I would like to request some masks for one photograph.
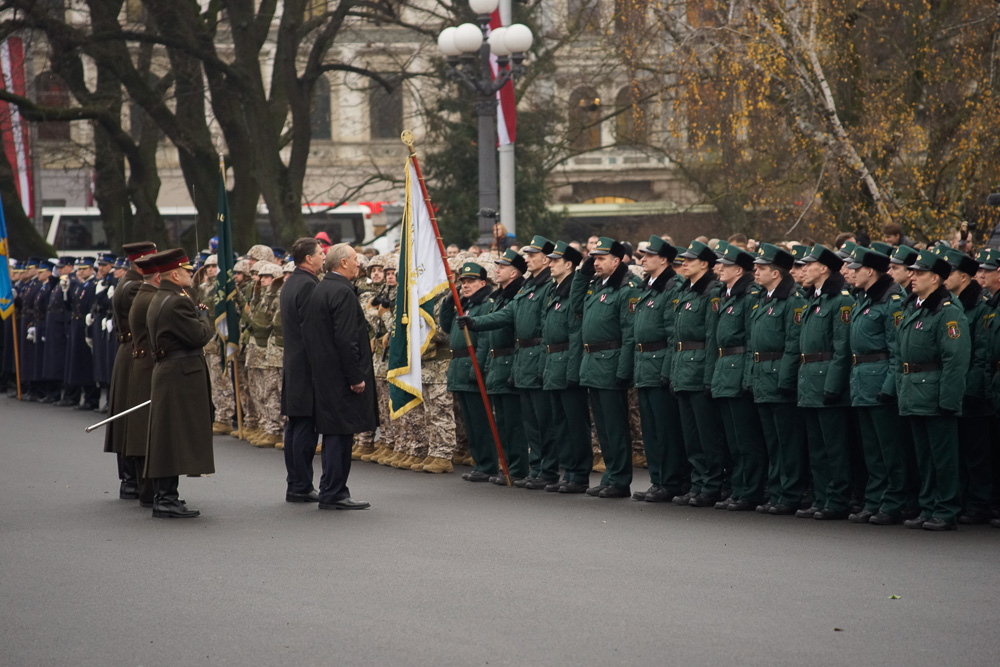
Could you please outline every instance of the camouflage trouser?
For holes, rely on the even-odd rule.
[[[447,390],[447,385],[443,383],[436,383],[423,385],[426,432],[426,441],[429,446],[428,456],[451,459],[458,449],[456,436],[457,426],[454,416],[454,403]]]
[[[278,435],[282,433],[282,420],[280,410],[281,368],[265,367],[263,368],[248,368],[247,373],[249,387],[248,388],[252,403],[258,411],[258,427],[269,435]]]
[[[425,404],[421,403],[404,414],[397,422],[398,434],[397,443],[397,450],[403,450],[407,455],[418,457],[422,459],[427,456],[428,444],[428,436],[426,426],[426,417]],[[426,393],[426,386],[423,391]]]
[[[456,453],[467,455],[469,452],[469,445],[468,438],[461,409],[455,393],[452,393],[452,415],[455,425],[455,431]]]
[[[236,364],[236,369],[238,378],[239,394],[239,399],[242,412],[242,421],[244,429],[255,429],[258,427],[259,411],[255,405],[250,394],[249,389],[247,369],[246,365],[237,358]]]
[[[235,418],[235,403],[233,387],[228,368],[224,370],[221,365],[221,358],[219,354],[208,353],[206,357],[206,363],[208,367],[212,394],[212,399],[215,409],[215,421],[230,425]]]
[[[639,410],[638,403],[638,391],[634,386],[628,390],[628,418],[631,437],[633,456],[637,456],[645,457],[645,451],[643,443]]]

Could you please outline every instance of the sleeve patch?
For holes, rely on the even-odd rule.
[[[899,327],[903,318],[903,311],[897,311],[893,313],[894,325],[897,329]]]
[[[803,306],[801,307],[793,309],[794,315],[793,320],[796,325],[801,325],[802,321],[802,316],[807,306]]]
[[[634,314],[636,307],[637,302],[638,304],[639,299],[640,298],[635,297],[629,299],[629,311]]]
[[[953,339],[959,339],[961,334],[959,326],[957,321],[949,321],[946,326],[949,337]]]
[[[712,308],[713,312],[717,313],[719,312],[720,302],[720,298],[716,297],[711,299]]]
[[[850,324],[851,320],[851,316],[852,306],[842,306],[840,309],[841,313],[840,320],[845,324]]]

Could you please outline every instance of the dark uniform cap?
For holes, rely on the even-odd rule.
[[[981,269],[992,270],[996,270],[1000,269],[1000,250],[993,248],[984,248],[978,253],[976,261],[978,262]]]
[[[811,250],[802,260],[805,263],[818,262],[830,268],[831,272],[838,273],[843,265],[843,260],[832,251],[821,244],[817,244]]]
[[[686,259],[696,259],[706,261],[710,267],[716,265],[717,259],[714,251],[705,244],[697,241],[692,241],[688,249],[678,255],[678,257]]]
[[[768,243],[763,243],[760,248],[759,255],[754,261],[755,264],[768,265],[774,265],[787,270],[792,268],[795,262],[795,258],[790,253],[775,245]]]
[[[553,251],[546,256],[552,259],[563,259],[577,265],[582,261],[583,257],[580,251],[564,241],[558,241],[555,246]]]
[[[154,273],[165,273],[180,268],[193,271],[193,267],[189,262],[184,250],[179,248],[159,252],[141,258],[135,262],[145,276]]]
[[[128,257],[119,257],[114,264],[114,269],[127,269],[129,264]]]
[[[38,270],[44,270],[53,271],[57,265],[50,260],[46,259],[41,259],[38,264]]]
[[[459,273],[458,279],[460,280],[466,278],[487,280],[487,270],[477,263],[473,262],[466,262],[462,267]]]
[[[672,263],[677,257],[679,251],[675,247],[658,236],[653,235],[650,238],[646,247],[642,252],[645,254],[655,254],[665,258]]]
[[[935,273],[945,280],[951,274],[951,266],[945,258],[928,249],[920,252],[915,261],[909,268],[916,271],[930,271]]]
[[[894,247],[890,244],[878,241],[870,243],[870,249],[887,256],[891,256],[894,251]]]
[[[893,253],[890,260],[891,264],[897,264],[909,267],[911,265],[915,262],[919,253],[914,248],[904,245],[900,245]]]
[[[60,268],[73,265],[73,258],[68,256],[63,256],[58,259],[57,267],[61,267]]]
[[[852,261],[847,268],[855,270],[865,267],[869,267],[879,272],[884,273],[888,270],[890,262],[889,257],[871,249],[867,249],[861,246],[856,246],[852,254]]]
[[[736,246],[727,244],[727,247],[722,257],[719,258],[719,263],[725,265],[736,265],[740,267],[745,271],[752,271],[755,258],[752,254]]]
[[[97,262],[99,264],[108,264],[112,265],[117,261],[117,256],[111,253],[103,253],[98,255]]]
[[[143,241],[145,242],[140,242],[125,244],[121,247],[129,261],[133,261],[142,256],[155,253],[157,250],[155,243]]]
[[[948,262],[951,266],[953,270],[961,271],[970,276],[974,276],[978,272],[979,266],[977,262],[970,256],[956,249],[946,249],[942,255]]]
[[[794,264],[801,266],[804,265],[804,258],[808,255],[811,250],[811,247],[800,244],[792,246],[790,253],[793,257]]]
[[[854,250],[857,246],[857,243],[847,240],[842,246],[835,254],[842,260],[846,260],[850,258]]]
[[[495,261],[496,265],[509,266],[513,266],[523,274],[527,271],[527,266],[525,258],[512,249],[509,249],[504,252],[502,256]]]
[[[592,255],[602,255],[611,254],[623,260],[626,252],[624,246],[620,243],[608,237],[600,237],[597,246],[589,253]]]
[[[727,241],[719,240],[716,247],[714,251],[716,254],[717,259],[721,259],[725,254],[730,245]]]
[[[532,240],[531,243],[523,248],[524,252],[529,253],[541,252],[547,255],[554,250],[555,245],[551,240],[539,235],[535,235]]]
[[[24,264],[26,268],[37,267],[41,263],[42,259],[36,256],[32,256],[27,259]]]
[[[77,258],[74,264],[77,268],[88,267],[93,268],[95,262],[95,258],[90,256],[82,256]]]

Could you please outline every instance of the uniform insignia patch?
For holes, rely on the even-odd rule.
[[[630,298],[629,301],[629,311],[633,313],[635,312],[636,306],[640,298],[636,297],[634,298]]]
[[[820,312],[821,308],[818,304],[814,309],[814,313],[818,314]]]
[[[534,294],[533,290],[532,292],[529,293],[528,298],[529,300],[533,298]]]
[[[894,324],[897,329],[899,327],[903,318],[903,314],[902,311],[897,311],[893,313]]]
[[[558,311],[560,309],[561,303],[562,302],[555,303],[554,310]]]
[[[914,326],[914,329],[918,330],[922,329],[922,321],[918,321]]]
[[[684,310],[690,310],[691,308],[691,303],[686,301]]]
[[[869,314],[870,310],[870,308],[866,308],[863,312],[862,314],[865,315]]]
[[[733,306],[729,306],[726,311],[727,314],[731,314],[733,311]]]
[[[847,306],[840,307],[841,313],[841,321],[845,324],[849,324],[851,320],[851,307]]]
[[[794,315],[793,320],[796,325],[801,325],[802,317],[805,307],[802,307],[793,309]]]
[[[650,300],[647,304],[647,307],[652,308],[654,307],[654,300]]]
[[[713,298],[711,300],[713,312],[718,313],[719,311],[720,303],[720,299],[718,298]]]
[[[603,303],[606,302],[607,293],[601,295],[599,300]]]
[[[947,329],[949,337],[953,339],[958,339],[961,335],[957,321],[949,321],[947,324]]]
[[[771,307],[769,307],[767,313],[768,315],[773,314],[773,306]]]

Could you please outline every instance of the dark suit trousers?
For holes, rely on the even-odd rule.
[[[323,445],[321,454],[322,468],[322,474],[319,487],[319,502],[327,505],[350,497],[350,492],[347,483],[352,461],[351,457],[354,438],[352,434],[323,434]]]
[[[314,428],[314,423],[312,417],[289,417],[285,428],[284,439],[284,456],[286,471],[287,493],[304,494],[313,491],[313,458],[316,450],[317,438]]]

